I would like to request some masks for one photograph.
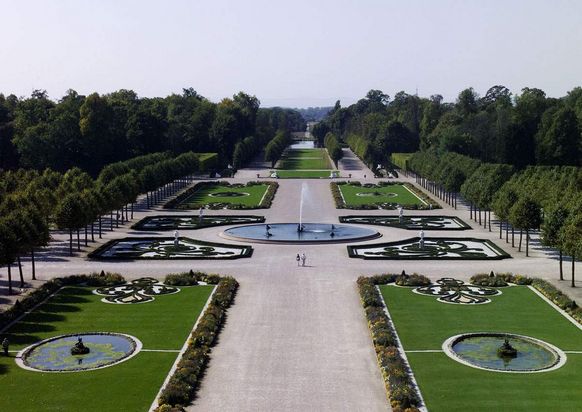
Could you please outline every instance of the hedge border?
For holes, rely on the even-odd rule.
[[[196,327],[189,337],[187,346],[173,374],[168,380],[166,385],[160,390],[158,402],[158,406],[155,410],[159,412],[180,411],[194,399],[208,364],[212,347],[216,345],[218,335],[222,329],[227,313],[235,298],[239,285],[233,277],[222,277],[214,274],[208,275],[204,273],[191,271],[187,274],[192,277],[194,282],[204,281],[210,284],[218,284],[208,305],[198,320]]]
[[[131,257],[117,256],[105,257],[100,255],[105,250],[117,243],[124,241],[133,241],[156,240],[160,241],[167,240],[174,240],[174,237],[124,237],[126,238],[112,239],[107,242],[88,254],[89,259],[99,260],[120,261],[145,260],[202,260],[206,259],[221,260],[231,260],[251,257],[253,253],[253,248],[249,245],[235,245],[197,240],[185,237],[181,237],[178,239],[186,239],[194,241],[203,246],[220,247],[227,247],[235,249],[241,249],[242,251],[241,255],[208,258],[203,256],[198,257],[194,256],[180,257]]]
[[[481,239],[469,237],[434,237],[436,238],[425,237],[424,241],[433,239],[457,241],[476,241],[483,242],[500,254],[493,257],[482,258],[478,257],[452,257],[420,258],[416,256],[375,257],[370,257],[356,254],[354,250],[363,248],[392,246],[396,246],[405,243],[412,243],[421,241],[419,237],[414,237],[397,241],[363,245],[357,246],[347,246],[348,252],[348,256],[351,258],[357,258],[367,260],[465,260],[469,261],[474,260],[500,260],[510,258],[512,256],[503,250],[490,240],[486,239]]]
[[[214,207],[209,205],[208,209],[216,210],[224,208],[234,210],[247,210],[266,209],[270,208],[275,195],[278,189],[279,185],[277,182],[269,181],[259,182],[261,181],[251,181],[246,183],[245,187],[260,185],[268,185],[267,189],[263,197],[257,206],[247,206],[240,204],[225,204],[219,207]],[[186,207],[180,207],[180,204],[187,198],[202,187],[209,186],[216,186],[220,185],[228,188],[234,185],[225,181],[202,181],[204,182],[199,182],[179,194],[174,198],[170,200],[163,205],[163,209],[186,210],[194,210],[201,207],[205,208],[207,204],[197,204]]]
[[[397,217],[394,215],[346,215],[338,217],[340,223],[372,225],[387,227],[394,227],[409,230],[417,230],[420,228],[410,228],[406,225],[401,223],[389,224],[365,222],[350,222],[345,220],[352,218],[375,218],[380,219],[390,217]],[[456,216],[436,215],[409,215],[408,217],[420,218],[425,217],[444,218],[448,218],[456,221],[461,226],[456,228],[439,228],[423,227],[422,229],[426,231],[432,230],[447,231],[459,231],[472,229],[472,227]]]
[[[167,229],[159,228],[144,228],[145,223],[155,218],[198,218],[198,215],[171,215],[154,215],[145,217],[131,226],[131,229],[142,231],[168,231],[176,229],[180,229],[180,227]],[[256,221],[247,223],[261,223],[265,222],[265,217],[257,215],[208,215],[203,217],[220,218],[252,218],[257,219]],[[215,224],[213,223],[203,224],[196,227],[185,229],[181,230],[196,230],[211,227],[221,226],[235,224],[247,224],[245,223],[237,223],[226,222]]]
[[[381,371],[384,382],[387,397],[394,412],[406,411],[411,412],[418,411],[424,406],[420,392],[414,380],[412,371],[401,351],[401,347],[396,330],[389,317],[386,306],[377,286],[396,282],[400,275],[392,274],[386,274],[367,277],[359,277],[357,283],[361,301],[376,354],[378,365]]]
[[[365,205],[353,206],[347,205],[338,186],[347,184],[355,186],[364,186],[358,181],[339,181],[337,182],[331,182],[330,187],[335,204],[337,209],[366,210],[394,210],[398,207],[396,203],[388,205],[391,207],[382,207],[379,203],[374,203]],[[407,210],[430,210],[441,209],[441,206],[429,196],[415,186],[407,182],[393,181],[382,181],[372,185],[378,188],[394,185],[399,185],[404,186],[412,192],[416,196],[428,204],[426,205],[400,205]],[[365,185],[369,185],[367,182]]]

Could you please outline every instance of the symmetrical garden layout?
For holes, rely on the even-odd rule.
[[[439,208],[440,206],[422,192],[413,186],[407,183],[387,182],[381,182],[378,184],[362,184],[358,182],[340,182],[331,184],[332,190],[338,208],[359,209],[395,209],[399,207],[406,209],[428,209]]]
[[[473,260],[496,260],[510,258],[510,255],[489,240],[470,238],[442,238],[438,237],[432,238],[422,238],[417,237],[398,241],[376,244],[371,244],[359,246],[348,246],[348,250],[349,256],[353,258],[370,259],[418,260],[425,259]]]
[[[70,286],[62,289],[46,302],[13,325],[5,333],[11,343],[10,349],[21,350],[44,339],[67,335],[72,337],[53,340],[31,352],[30,364],[82,369],[83,359],[69,355],[59,360],[59,352],[64,345],[67,352],[79,336],[91,350],[86,362],[91,359],[91,355],[102,351],[106,357],[126,349],[122,337],[127,335],[142,345],[125,361],[100,369],[71,372],[41,372],[21,368],[15,361],[14,357],[0,357],[0,385],[2,389],[0,400],[0,411],[40,410],[87,411],[145,411],[149,409],[209,297],[214,287],[210,286],[179,287],[179,293],[165,295],[159,294],[147,304],[111,304],[102,302],[103,296],[94,293],[94,287]]]
[[[261,223],[265,221],[264,216],[244,215],[186,215],[157,215],[155,216],[149,216],[144,218],[131,227],[136,230],[149,231],[187,230],[191,230],[224,225],[244,224]]]
[[[582,329],[566,318],[527,286],[500,287],[502,294],[495,294],[486,304],[470,305],[443,303],[433,297],[413,292],[412,288],[388,286],[379,287],[427,407],[431,411],[477,411],[504,410],[519,411],[542,410],[578,410],[582,402],[582,391],[573,383],[582,380]],[[508,341],[519,349],[516,358],[502,360],[498,368],[505,370],[513,365],[519,367],[523,357],[520,351],[523,340],[535,342],[540,340],[564,352],[555,368],[535,373],[511,373],[479,369],[453,359],[443,351],[443,345],[448,339],[457,335],[475,333],[481,337],[484,331],[496,337],[499,333],[516,335]],[[534,352],[528,354],[532,363],[546,362],[542,351]],[[487,354],[477,352],[474,356],[477,362],[487,362]],[[473,342],[463,346],[463,350],[476,351],[478,347]],[[475,340],[486,349],[488,343],[483,339]]]
[[[387,215],[383,216],[379,215],[350,215],[348,216],[340,216],[338,220],[342,223],[365,224],[393,227],[410,230],[461,230],[472,229],[462,220],[455,216],[420,215],[408,216],[403,216]]]
[[[100,259],[114,259],[118,260],[137,259],[233,259],[245,257],[250,257],[252,254],[252,247],[248,246],[232,245],[211,242],[207,242],[183,237],[177,239],[170,237],[157,237],[153,238],[139,237],[127,237],[127,238],[111,240],[89,254],[89,258]]]
[[[304,149],[288,149],[283,155],[277,165],[276,175],[281,178],[329,178],[332,169],[332,165],[326,150],[321,148],[306,148]]]
[[[269,208],[278,186],[276,182],[266,182],[250,182],[246,184],[230,184],[227,182],[204,182],[198,183],[175,198],[167,203],[164,207],[168,209],[181,209],[190,210],[203,208],[216,209],[248,209]]]

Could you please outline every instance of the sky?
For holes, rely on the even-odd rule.
[[[166,96],[190,87],[214,102],[242,91],[257,96],[264,107],[276,105],[290,107],[329,106],[340,100],[343,106],[354,103],[372,89],[379,89],[391,96],[401,91],[426,97],[439,93],[448,101],[453,101],[461,90],[472,86],[481,96],[493,85],[505,85],[515,94],[525,87],[538,87],[553,97],[560,97],[576,86],[582,86],[582,0],[322,0],[38,0],[0,0],[0,93],[27,96],[35,89],[44,89],[56,101],[72,88],[81,94],[107,93],[120,89],[132,89],[143,97]]]

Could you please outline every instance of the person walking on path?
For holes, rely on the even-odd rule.
[[[299,253],[297,253],[296,258],[297,265],[298,267],[300,266],[300,262],[301,258]]]
[[[4,338],[2,342],[2,348],[5,356],[9,356],[9,342],[8,338]]]
[[[303,252],[301,256],[302,266],[305,266],[306,260],[306,254],[304,253]]]

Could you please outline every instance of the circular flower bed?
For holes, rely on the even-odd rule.
[[[135,356],[141,349],[142,345],[138,339],[129,335],[117,333],[93,332],[74,334],[62,335],[43,340],[28,347],[19,353],[17,362],[22,368],[33,371],[46,372],[77,372],[98,369],[114,365]],[[79,338],[83,339],[83,344],[90,349],[89,353],[82,355],[71,355],[71,349],[78,342]]]
[[[457,335],[446,340],[442,347],[444,352],[451,358],[465,365],[480,369],[498,372],[521,373],[527,373],[544,372],[554,370],[564,365],[567,359],[565,353],[558,348],[546,342],[531,337],[507,333],[489,333],[482,332]],[[510,356],[504,356],[504,352],[499,349],[507,346],[517,351]]]

